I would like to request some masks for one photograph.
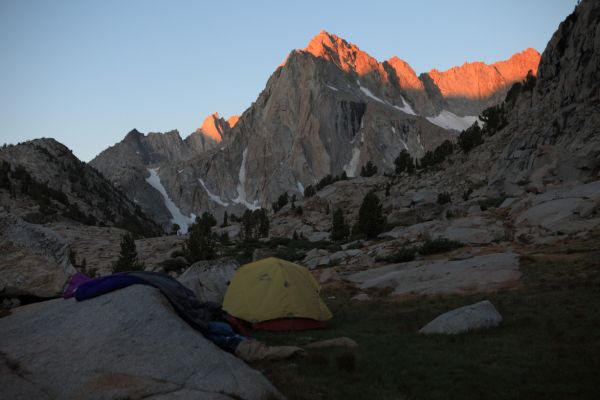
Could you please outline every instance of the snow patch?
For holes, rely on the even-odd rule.
[[[404,149],[408,151],[409,150],[407,145],[405,141],[401,139],[399,139],[404,148]]]
[[[391,103],[387,102],[376,96],[367,88],[361,86],[359,81],[357,79],[357,84],[359,85],[359,89],[367,96],[381,103],[392,107],[407,114],[412,115],[416,115],[416,114],[408,102],[401,96],[400,97],[404,105],[401,107],[397,105],[392,105]]]
[[[222,200],[220,196],[216,195],[209,191],[203,180],[204,179],[199,178],[198,180],[204,189],[211,200],[225,207],[229,207],[229,203],[226,202]]]
[[[391,129],[394,134],[396,133],[395,127],[392,126]]]
[[[339,89],[333,86],[329,85],[327,85],[327,87],[335,91],[338,91]]]
[[[402,107],[395,105],[393,107],[405,113],[412,115],[416,115],[416,114],[408,102],[401,96],[400,97],[404,105]]]
[[[235,204],[242,204],[251,210],[255,210],[260,209],[257,199],[253,203],[249,203],[246,198],[245,186],[246,174],[246,163],[248,148],[245,148],[243,152],[242,158],[242,162],[240,168],[239,174],[238,176],[239,182],[237,186],[237,191],[238,195],[237,198],[232,200]]]
[[[359,85],[360,90],[367,96],[371,98],[384,104],[386,104],[386,102],[376,96],[367,88],[363,87]]]
[[[299,191],[303,196],[304,194],[304,188],[301,182],[299,180],[297,183],[297,187]]]
[[[361,150],[360,149],[355,147],[352,151],[352,157],[348,164],[343,167],[343,169],[348,177],[355,177],[357,173]]]
[[[189,225],[193,223],[195,219],[195,215],[192,213],[190,217],[185,216],[170,198],[160,180],[160,178],[157,172],[158,168],[148,169],[150,176],[146,178],[146,182],[156,189],[163,197],[165,206],[172,216],[171,222],[180,226],[179,232],[183,234],[187,233]]]
[[[435,117],[427,117],[427,120],[432,123],[445,129],[460,131],[467,129],[477,121],[478,121],[478,116],[466,116],[462,117],[455,114],[447,110],[443,110],[440,114]]]

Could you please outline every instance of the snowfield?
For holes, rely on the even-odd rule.
[[[190,217],[185,216],[170,198],[160,180],[160,178],[157,172],[158,168],[148,169],[150,176],[146,178],[146,182],[156,189],[163,197],[165,206],[171,214],[171,222],[180,226],[179,232],[183,234],[187,233],[189,225],[193,223],[195,219],[195,215],[192,213]]]
[[[435,117],[426,117],[427,120],[432,123],[445,129],[449,129],[458,131],[462,131],[466,129],[472,125],[478,120],[478,116],[466,116],[462,117],[455,114],[447,110],[443,110],[440,114]]]

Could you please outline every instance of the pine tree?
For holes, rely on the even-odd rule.
[[[223,227],[227,227],[228,225],[228,215],[227,211],[225,211],[223,217],[223,222],[221,226]]]
[[[407,150],[402,150],[399,155],[394,161],[395,167],[395,171],[397,174],[407,171],[410,175],[415,171],[415,166],[412,158]]]
[[[214,259],[216,255],[214,250],[215,240],[211,228],[216,225],[216,220],[210,213],[204,212],[201,217],[196,217],[196,221],[190,227],[188,231],[188,237],[184,244],[184,248],[185,256],[188,262],[193,263],[202,260],[209,260]]]
[[[370,177],[376,174],[377,174],[378,170],[377,166],[376,166],[370,161],[369,161],[361,168],[361,173],[359,174],[363,177]]]
[[[267,212],[266,210],[261,208],[260,210],[256,210],[255,213],[258,213],[259,225],[259,231],[260,237],[266,238],[269,234],[269,230],[270,226],[268,217]]]
[[[386,220],[382,211],[382,206],[379,199],[375,193],[371,190],[364,198],[359,211],[358,222],[357,220],[356,229],[357,233],[363,233],[369,238],[375,238],[378,234],[382,232],[385,227]]]
[[[316,188],[311,185],[310,185],[306,187],[304,191],[304,197],[308,198],[314,196],[316,193]]]
[[[266,209],[261,209],[252,211],[246,210],[243,215],[241,221],[241,231],[242,237],[246,240],[253,240],[262,237],[268,237],[269,231],[269,221]]]
[[[331,233],[331,239],[335,241],[343,240],[347,238],[349,234],[349,226],[346,224],[342,210],[338,208],[334,211],[333,216],[332,226]]]
[[[128,234],[123,235],[121,239],[119,257],[117,261],[113,266],[113,273],[120,272],[139,270],[144,270],[144,264],[139,261],[137,257],[137,253],[134,236],[130,233],[126,233]]]

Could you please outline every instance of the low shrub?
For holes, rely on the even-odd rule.
[[[450,193],[446,192],[441,192],[443,193],[439,193],[437,197],[437,203],[441,205],[446,204],[451,202],[451,197]]]
[[[505,199],[505,197],[498,197],[496,198],[490,198],[479,201],[478,203],[482,211],[484,211],[490,208],[496,208],[500,206]]]
[[[400,263],[412,261],[415,259],[416,250],[412,247],[402,247],[401,249],[387,256],[378,258],[377,257],[377,261],[384,261],[394,263]]]
[[[188,263],[186,262],[185,258],[181,257],[176,257],[178,258],[173,258],[167,259],[159,263],[159,265],[163,268],[164,272],[179,272],[183,270],[188,267]]]
[[[440,237],[435,239],[430,239],[426,241],[419,247],[418,252],[423,255],[428,255],[442,253],[456,249],[463,246],[463,243],[445,238]]]

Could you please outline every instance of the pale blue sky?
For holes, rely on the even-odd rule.
[[[305,47],[309,40],[322,29],[341,36],[381,61],[395,55],[410,63],[418,74],[436,68],[441,70],[470,61],[495,62],[531,46],[542,52],[557,26],[574,8],[577,0],[514,0],[312,1],[172,1],[0,0],[0,143],[13,143],[39,137],[53,137],[70,147],[81,159],[88,161],[105,148],[121,140],[133,127],[143,132],[178,129],[184,138],[199,126],[206,115],[216,111],[225,117],[241,113],[256,99],[270,75],[292,49]]]

